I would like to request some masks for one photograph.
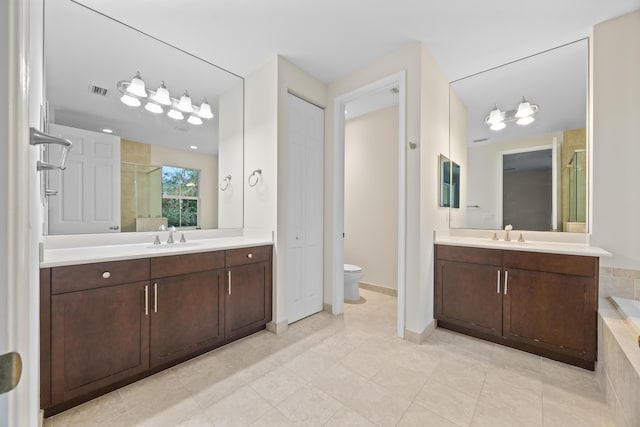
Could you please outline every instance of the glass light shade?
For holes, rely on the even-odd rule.
[[[185,91],[183,95],[181,97],[177,106],[176,107],[181,111],[187,113],[191,113],[194,111],[192,106],[190,97],[189,96],[187,91]]]
[[[144,82],[141,78],[139,71],[132,79],[128,86],[127,85],[126,92],[127,92],[138,97],[144,98],[147,97],[146,87]]]
[[[205,119],[210,119],[214,117],[210,106],[205,99],[200,106],[198,113],[198,116]]]
[[[187,122],[193,125],[202,125],[203,123],[202,119],[195,115],[190,115],[188,119],[187,118]]]
[[[492,125],[499,123],[504,121],[504,113],[497,108],[497,105],[489,114],[488,118],[486,119],[486,123]]]
[[[528,117],[533,115],[535,111],[534,110],[529,102],[524,100],[519,104],[515,117],[518,118]]]
[[[164,111],[160,105],[150,102],[149,102],[145,105],[145,109],[150,112],[156,114],[160,114],[164,112]]]
[[[182,120],[184,119],[184,115],[179,111],[172,108],[168,113],[167,115],[171,118],[175,120]]]
[[[160,87],[159,86],[152,98],[157,104],[168,106],[172,104],[172,103],[169,92],[164,84],[164,82],[163,81]]]
[[[522,117],[517,120],[516,123],[516,124],[524,126],[529,124],[535,121],[535,118],[532,116],[525,116],[527,117]]]
[[[141,101],[138,99],[129,95],[125,94],[120,98],[120,99],[123,104],[133,107],[138,107],[141,105]]]
[[[495,123],[490,126],[490,129],[494,131],[498,131],[503,129],[507,126],[506,125],[504,122],[499,122]]]

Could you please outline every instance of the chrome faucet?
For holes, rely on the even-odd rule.
[[[155,238],[154,243],[152,244],[156,245],[160,245],[161,243],[160,238],[159,240],[159,235],[156,235]]]
[[[509,232],[514,229],[513,228],[510,224],[505,226],[505,234],[504,241],[511,241],[510,235]]]
[[[173,244],[174,242],[173,233],[176,231],[175,226],[173,226],[170,228],[169,235],[167,242],[169,244]]]

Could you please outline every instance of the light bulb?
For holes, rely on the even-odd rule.
[[[182,120],[184,119],[184,115],[179,111],[172,108],[168,113],[167,115],[171,118],[175,120]]]
[[[138,107],[141,105],[141,101],[138,99],[132,96],[125,94],[120,98],[120,99],[123,104],[133,107]]]
[[[139,72],[132,78],[132,80],[126,88],[126,92],[127,92],[138,97],[143,98],[147,97],[147,94],[145,84],[141,77]]]
[[[202,119],[195,115],[190,115],[188,119],[187,118],[187,122],[193,125],[202,125],[203,123]]]
[[[535,118],[532,116],[526,116],[519,118],[516,122],[516,124],[523,126],[529,125],[530,124],[535,121]]]
[[[494,131],[498,131],[503,129],[507,126],[506,125],[504,122],[499,122],[495,123],[490,126],[490,129]]]
[[[185,90],[184,94],[181,97],[178,104],[176,105],[177,109],[185,113],[191,113],[194,111],[192,106],[190,97],[189,96],[187,91]]]
[[[160,114],[164,112],[161,106],[157,104],[151,102],[147,102],[146,106],[145,104],[145,109],[150,112],[156,114]]]

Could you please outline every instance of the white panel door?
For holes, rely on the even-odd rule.
[[[287,319],[289,323],[323,310],[323,180],[324,110],[289,93],[288,100],[288,136],[287,153],[288,157],[287,196],[287,241],[286,262]]]
[[[73,146],[68,155],[65,170],[49,172],[49,188],[57,190],[57,195],[48,197],[48,212],[49,234],[74,234],[119,232],[121,219],[120,208],[120,137],[58,125],[51,124],[48,131],[51,135],[72,140]],[[49,155],[49,161],[57,165],[60,151],[53,145]]]

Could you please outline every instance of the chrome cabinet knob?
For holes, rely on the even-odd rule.
[[[102,273],[102,277],[105,279],[109,279],[111,276],[110,272],[108,271],[106,271]]]
[[[247,258],[251,259],[253,256],[253,254],[252,253],[248,253],[247,256]]]

